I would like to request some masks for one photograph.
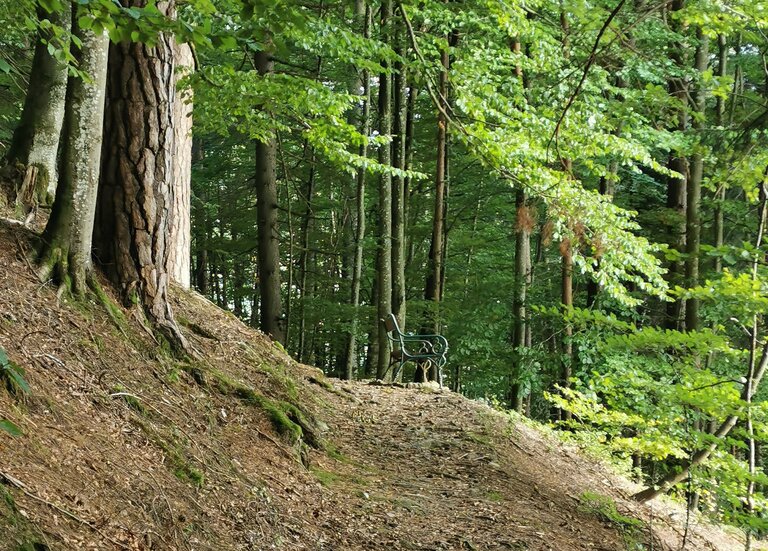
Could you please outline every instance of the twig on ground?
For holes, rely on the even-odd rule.
[[[58,511],[67,517],[79,523],[87,526],[106,540],[123,549],[129,549],[128,546],[114,539],[95,526],[93,522],[84,519],[72,512],[29,491],[25,483],[18,479],[4,472],[0,471],[0,479],[2,479],[7,483],[15,487],[30,498],[46,505]]]

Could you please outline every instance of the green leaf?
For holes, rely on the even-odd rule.
[[[84,30],[91,29],[93,25],[93,19],[87,16],[83,16],[78,19],[78,26],[82,29]]]
[[[17,437],[22,436],[23,433],[19,427],[10,421],[5,419],[0,419],[0,430],[5,432],[12,436]]]
[[[31,390],[28,384],[21,373],[12,366],[6,369],[7,372],[10,377],[18,387],[20,389],[26,394],[30,394]]]

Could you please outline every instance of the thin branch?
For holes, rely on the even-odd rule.
[[[547,144],[547,151],[554,139],[556,148],[559,149],[558,144],[559,131],[567,113],[578,95],[579,95],[591,68],[597,58],[599,44],[604,34],[627,0],[621,0],[611,12],[599,31],[589,56],[583,70],[581,78],[569,99],[558,120],[552,135]]]

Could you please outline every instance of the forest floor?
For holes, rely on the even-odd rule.
[[[57,299],[55,287],[37,280],[32,270],[34,233],[0,222],[0,346],[23,371],[32,393],[15,395],[0,388],[0,418],[14,422],[24,434],[14,437],[0,431],[0,550],[27,551],[83,549],[173,550],[555,550],[683,550],[742,550],[739,535],[691,517],[687,534],[684,509],[664,499],[642,506],[629,501],[633,485],[543,429],[447,391],[428,386],[408,387],[328,380],[316,369],[298,364],[262,334],[248,327],[195,293],[174,289],[173,308],[183,329],[200,354],[198,359],[177,359],[157,345],[136,311],[108,307],[96,300]]]

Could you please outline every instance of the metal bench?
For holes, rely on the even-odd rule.
[[[398,364],[392,375],[392,381],[396,380],[405,363],[411,361],[416,363],[418,367],[425,370],[425,381],[427,377],[427,370],[431,365],[436,368],[440,385],[443,386],[443,377],[442,368],[446,363],[446,356],[448,349],[448,343],[445,337],[435,334],[420,334],[403,333],[399,327],[395,314],[391,314],[385,319],[381,320],[386,329],[390,348],[390,367]]]

